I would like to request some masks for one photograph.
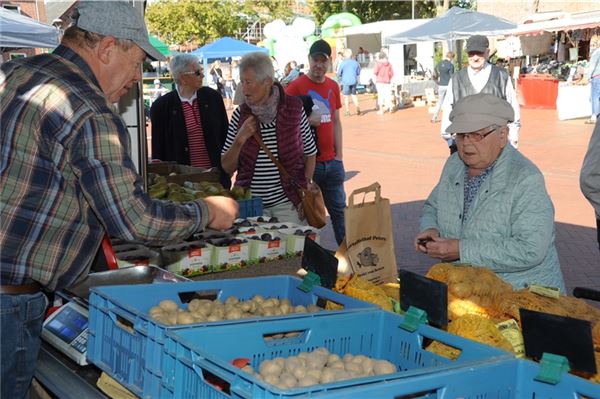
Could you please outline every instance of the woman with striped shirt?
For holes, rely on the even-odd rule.
[[[237,171],[236,185],[246,188],[250,188],[254,195],[262,198],[265,216],[277,217],[281,221],[300,223],[304,217],[297,212],[301,207],[298,186],[306,187],[311,184],[315,165],[316,145],[310,131],[310,127],[300,99],[286,95],[283,89],[274,79],[274,70],[269,56],[261,52],[256,52],[245,55],[240,62],[241,84],[245,101],[232,113],[227,136],[222,151],[221,163],[225,171],[232,174]],[[264,144],[288,172],[289,178],[284,177],[273,162],[261,147],[257,139],[261,139]]]

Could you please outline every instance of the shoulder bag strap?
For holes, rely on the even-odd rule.
[[[256,132],[255,132],[253,136],[263,150],[284,176],[285,178],[290,179],[290,176],[286,169],[283,166],[278,160],[272,153],[264,143],[261,137],[260,138],[260,133]]]

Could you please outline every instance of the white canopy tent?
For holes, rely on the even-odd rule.
[[[0,47],[5,48],[53,48],[57,46],[59,42],[59,30],[52,26],[41,23],[24,15],[0,7]]]

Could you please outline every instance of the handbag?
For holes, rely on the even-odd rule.
[[[317,184],[313,184],[306,188],[299,185],[289,174],[283,166],[266,146],[263,142],[259,134],[257,132],[253,135],[255,139],[266,154],[277,167],[284,177],[285,178],[291,180],[293,184],[297,187],[298,192],[301,199],[300,220],[304,216],[310,226],[317,228],[323,228],[326,224],[326,211],[322,192]]]

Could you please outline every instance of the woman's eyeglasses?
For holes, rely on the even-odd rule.
[[[202,72],[201,70],[198,70],[194,71],[190,71],[184,72],[181,74],[188,75],[193,75],[191,74],[198,76],[199,76],[203,73]]]
[[[481,141],[490,134],[493,133],[501,127],[498,126],[492,126],[489,130],[482,132],[459,133],[452,134],[452,138],[457,141],[464,141],[465,138],[469,138],[470,142],[479,142]]]

